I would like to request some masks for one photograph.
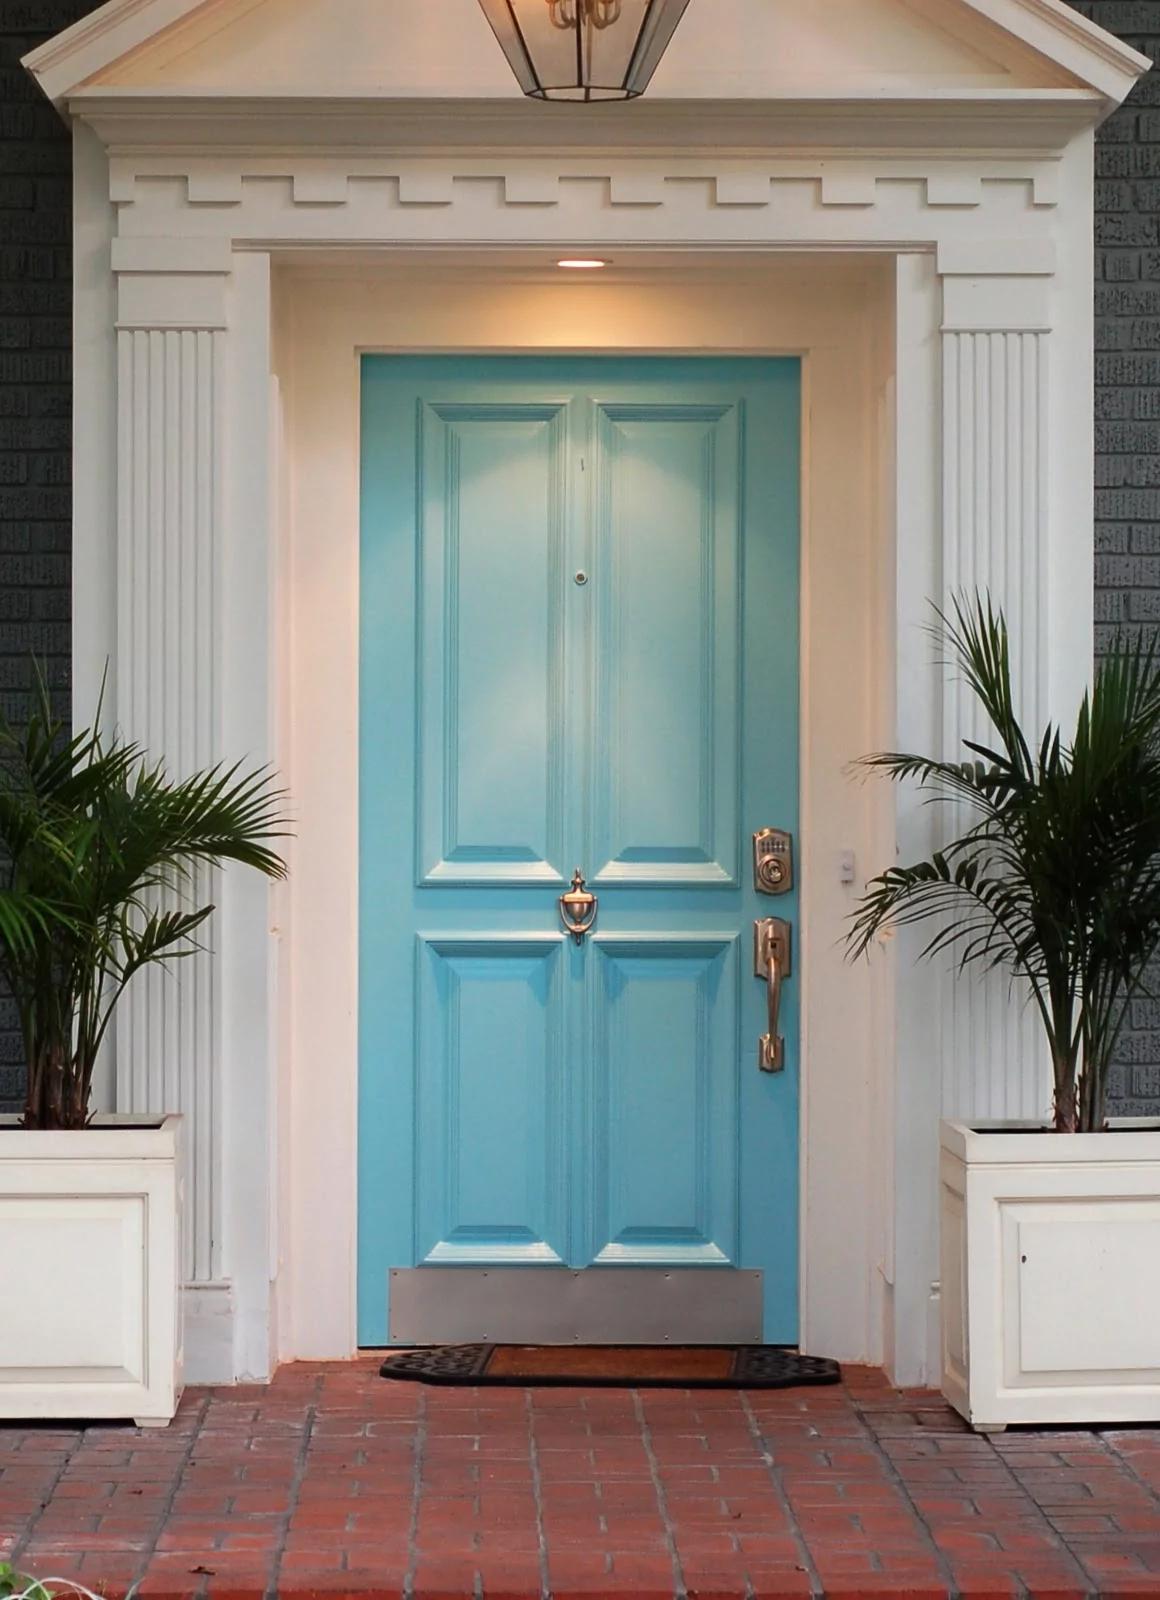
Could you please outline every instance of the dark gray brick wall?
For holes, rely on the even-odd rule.
[[[54,688],[66,701],[69,665],[70,221],[68,140],[53,111],[40,101],[18,61],[36,43],[96,8],[92,0],[0,0],[0,707],[17,718],[26,702],[32,652],[43,658]],[[1095,581],[1098,650],[1119,629],[1153,629],[1160,620],[1160,73],[1154,73],[1101,133],[1097,158],[1097,483]],[[1137,1002],[1116,1075],[1114,1095],[1124,1110],[1160,1100],[1160,999]],[[1160,0],[1070,0],[1076,9],[1160,60]],[[19,1046],[10,1010],[0,998],[0,1108],[19,1091]]]
[[[69,382],[71,287],[70,143],[63,125],[18,64],[22,54],[95,8],[89,0],[0,0],[0,711],[18,722],[27,704],[33,655],[40,660],[62,708],[66,711],[69,677],[71,396]],[[0,995],[0,1110],[11,1104],[20,1090],[21,1050],[10,1001]]]
[[[1098,655],[1118,633],[1151,635],[1160,621],[1160,71],[1143,79],[1129,101],[1100,131],[1096,159],[1096,472],[1095,595]],[[1160,999],[1135,1002],[1111,1088],[1117,1109],[1128,1112],[1154,1109],[1160,1098]],[[1160,0],[1070,0],[1076,9],[1160,62]],[[1156,973],[1152,988],[1160,995],[1160,971]]]

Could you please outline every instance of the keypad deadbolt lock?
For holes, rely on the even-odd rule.
[[[768,895],[780,895],[790,892],[794,885],[793,839],[791,834],[780,829],[764,828],[753,835],[754,859],[754,881],[757,892]]]

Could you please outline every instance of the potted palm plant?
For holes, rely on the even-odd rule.
[[[1103,664],[1067,738],[1054,724],[1033,741],[1016,717],[1006,621],[986,597],[958,601],[940,621],[952,658],[991,724],[986,741],[965,741],[961,762],[886,752],[863,764],[949,803],[960,826],[955,840],[916,865],[890,867],[867,885],[848,932],[849,951],[860,956],[891,926],[927,924],[923,956],[949,955],[965,978],[970,969],[997,971],[1009,979],[1012,1004],[1030,1004],[1043,1024],[1045,1120],[1041,1123],[942,1123],[940,1162],[942,1385],[946,1398],[978,1428],[991,1432],[1007,1425],[1160,1419],[1160,1129],[1147,1123],[1113,1123],[1107,1117],[1108,1074],[1128,1009],[1143,992],[1160,940],[1160,676],[1152,648],[1120,647]]]
[[[0,969],[18,1014],[27,1067],[24,1116],[0,1118],[0,1232],[7,1314],[0,1319],[0,1417],[132,1417],[143,1423],[164,1423],[173,1415],[180,1386],[178,1279],[180,1117],[95,1117],[91,1104],[94,1071],[119,1001],[137,972],[191,954],[212,906],[190,902],[197,866],[239,861],[273,877],[285,871],[272,845],[281,834],[280,797],[268,772],[219,767],[175,782],[134,743],[92,730],[70,736],[54,715],[44,683],[38,678],[34,715],[21,733],[0,723]]]

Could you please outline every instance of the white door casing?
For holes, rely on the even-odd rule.
[[[358,640],[336,634],[328,619],[349,615],[358,598],[358,359],[360,350],[488,349],[538,351],[804,353],[805,404],[814,421],[806,468],[803,607],[803,877],[807,885],[799,976],[819,996],[841,984],[850,1006],[814,1005],[805,1113],[818,1155],[803,1172],[810,1226],[805,1318],[826,1317],[818,1337],[828,1344],[881,1322],[882,1276],[866,1264],[883,1258],[884,1209],[867,1141],[850,1133],[883,1116],[884,1054],[864,1047],[858,1028],[887,979],[886,963],[847,969],[834,941],[851,900],[828,842],[841,839],[864,860],[881,858],[893,841],[892,797],[882,789],[868,795],[846,779],[844,764],[892,724],[892,648],[886,589],[892,579],[875,492],[874,406],[886,393],[888,331],[895,287],[890,259],[854,257],[809,264],[787,257],[626,261],[615,279],[564,283],[542,264],[457,267],[447,260],[401,256],[392,265],[300,262],[280,273],[276,357],[285,404],[286,493],[295,513],[286,532],[286,606],[295,647],[292,669],[291,781],[299,823],[288,923],[297,929],[284,986],[290,998],[289,1069],[297,1081],[294,1148],[283,1165],[281,1258],[291,1270],[281,1282],[279,1329],[286,1350],[348,1348],[350,1335],[334,1325],[350,1304],[351,1266],[332,1241],[354,1239],[354,1193],[348,1176],[336,1184],[353,1143],[355,1077],[320,1082],[301,1069],[331,1045],[353,1058],[357,1043],[350,1017],[336,1045],[333,1012],[318,1001],[347,983],[353,951],[353,908],[333,886],[355,884],[357,843],[353,812],[358,757],[353,724],[336,723],[332,707],[355,703]],[[866,1070],[850,1079],[841,1066],[852,1049],[863,1051]],[[849,1187],[827,1181],[840,1143]],[[317,1162],[331,1176],[325,1185],[304,1183],[301,1175]],[[847,1205],[854,1192],[866,1197],[853,1220]]]
[[[530,109],[482,84],[477,101],[445,83],[428,99],[352,97],[310,71],[277,55],[278,25],[266,16],[267,82],[234,68],[228,87],[198,82],[201,12],[185,0],[114,1],[30,62],[77,123],[77,716],[110,657],[118,721],[177,768],[243,756],[299,770],[321,754],[299,742],[312,725],[293,590],[303,543],[293,492],[280,504],[278,452],[296,433],[281,426],[280,385],[297,338],[293,296],[276,289],[278,267],[323,249],[393,270],[455,259],[490,264],[497,284],[572,247],[648,261],[677,297],[698,277],[726,284],[737,263],[803,254],[886,256],[893,303],[874,330],[863,407],[876,429],[866,523],[887,529],[871,565],[871,659],[892,717],[865,723],[905,745],[953,747],[965,725],[959,691],[945,686],[921,631],[927,599],[980,583],[1004,602],[1020,642],[1025,708],[1033,721],[1073,704],[1091,659],[1092,126],[1141,70],[1141,60],[1052,0],[956,0],[957,40],[1002,66],[999,85],[948,64],[945,29],[910,35],[909,69],[888,100],[838,59],[818,58],[827,93],[792,83],[776,97],[698,102],[673,61],[674,98],[654,101],[633,124],[552,116],[554,144],[528,143]],[[293,1285],[309,1267],[293,1218],[317,1191],[353,1183],[353,1132],[312,1161],[306,1106],[345,1101],[353,1084],[354,898],[300,837],[288,891],[233,873],[221,881],[214,953],[180,983],[144,983],[118,1032],[114,1096],[119,1110],[183,1110],[191,1122],[190,1375],[263,1376],[275,1355],[348,1355],[352,1337],[341,1313],[346,1240],[329,1239],[339,1312],[323,1326],[302,1322]],[[938,1115],[1038,1110],[1037,1060],[1000,994],[948,989],[937,974],[912,971],[903,940],[875,979],[849,978],[858,1043],[827,1034],[825,993],[805,997],[805,1343],[851,1359],[886,1357],[907,1382],[925,1375],[933,1277]],[[322,1007],[332,1056],[301,1060],[301,996],[278,997],[288,970],[302,984],[310,932],[320,922],[342,930]],[[859,745],[824,739],[821,712],[805,733],[804,781],[831,785]],[[841,1261],[826,1256],[841,1218],[868,1214],[868,1191],[884,1204]],[[816,970],[824,974],[837,924],[819,859]],[[343,766],[310,785],[309,805],[350,813]],[[894,832],[906,856],[927,845],[928,818],[903,800]],[[470,339],[469,348],[522,348],[518,317]],[[327,705],[335,739],[354,739],[355,699]],[[807,704],[824,702],[822,652],[803,674]],[[821,628],[830,574],[817,566],[808,581]],[[788,337],[774,325],[738,334],[736,348]],[[853,1271],[859,1285],[854,1321],[835,1280]],[[811,393],[806,455],[827,425]],[[452,313],[424,347],[456,348]],[[373,310],[363,334],[348,323],[341,337],[376,346]],[[881,848],[870,805],[859,842]],[[822,40],[841,20],[811,7]],[[348,500],[335,545],[352,538]]]

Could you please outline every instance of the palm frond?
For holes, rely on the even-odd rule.
[[[0,949],[20,961],[35,953],[45,939],[50,939],[57,933],[71,926],[67,913],[52,902],[36,895],[0,888]]]
[[[891,752],[867,758],[862,767],[917,786],[928,799],[966,807],[965,829],[926,862],[888,870],[870,882],[851,920],[846,943],[852,957],[867,953],[886,928],[933,924],[920,956],[951,955],[960,968],[1001,969],[1031,997],[1042,1015],[1051,1049],[1060,1126],[1070,1126],[1078,1098],[1083,1127],[1101,1126],[1108,1065],[1123,1018],[1124,996],[1139,992],[1149,962],[1160,947],[1160,669],[1155,645],[1134,644],[1114,651],[1080,705],[1070,742],[1053,723],[1033,742],[1016,716],[1007,623],[988,596],[955,597],[949,609],[937,613],[939,634],[950,646],[950,659],[985,712],[995,737],[965,740],[962,762]]]
[[[54,715],[46,679],[38,672],[32,717],[21,731],[0,722],[0,851],[8,862],[8,885],[0,890],[0,963],[14,991],[30,1061],[34,1060],[26,1118],[36,1124],[45,1107],[83,1125],[94,1063],[118,999],[134,976],[147,966],[166,966],[198,951],[198,933],[212,913],[197,865],[215,868],[235,861],[277,878],[286,872],[276,846],[288,833],[283,794],[270,770],[221,765],[175,781],[134,742],[95,728],[70,733]],[[54,1073],[69,1080],[62,1085],[48,1082]]]
[[[127,911],[118,918],[118,935],[116,943],[117,963],[116,974],[123,984],[145,967],[195,955],[201,947],[191,937],[207,920],[214,910],[212,904],[187,913],[177,910],[154,910],[138,924]]]

